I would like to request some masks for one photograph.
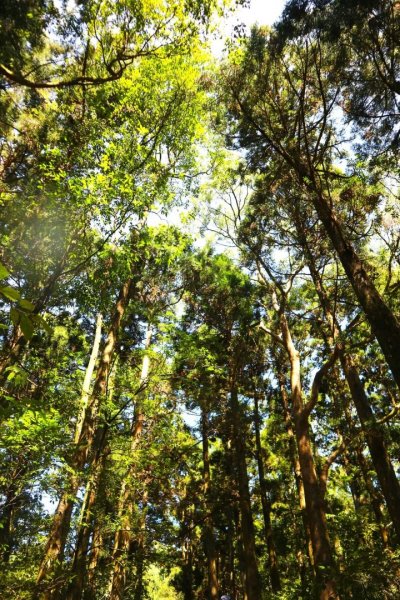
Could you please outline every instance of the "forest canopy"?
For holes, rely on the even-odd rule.
[[[208,0],[3,0],[0,7],[0,596],[6,600],[392,600],[400,597],[400,3],[395,0],[288,0],[275,24],[235,25],[223,51],[216,44],[247,1]]]

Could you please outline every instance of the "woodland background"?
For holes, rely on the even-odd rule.
[[[0,503],[0,597],[5,599],[216,600],[225,592],[234,600],[389,599],[400,598],[399,388],[400,384],[400,213],[399,200],[400,3],[394,0],[289,0],[274,27],[237,28],[219,57],[211,52],[212,40],[223,36],[221,21],[239,7],[222,0],[3,0],[0,9]]]

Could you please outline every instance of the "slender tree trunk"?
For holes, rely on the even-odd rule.
[[[364,387],[352,360],[347,354],[340,358],[357,412],[365,436],[372,460],[387,506],[396,533],[397,543],[399,543],[400,537],[400,485],[387,452],[384,436],[383,427],[376,423],[375,417],[365,393]]]
[[[142,600],[144,593],[144,572],[145,562],[146,540],[146,518],[148,498],[148,493],[147,489],[144,489],[141,505],[142,505],[139,528],[139,532],[137,538],[137,544],[135,560],[135,565],[136,569],[135,576],[136,580],[135,583],[134,600]]]
[[[96,322],[95,335],[91,353],[85,373],[80,402],[80,408],[74,435],[74,443],[78,444],[81,436],[90,397],[91,384],[96,363],[98,357],[101,340],[102,328],[102,316],[100,313],[97,315]]]
[[[233,598],[235,600],[237,599],[237,587],[235,565],[235,556],[234,533],[234,525],[233,510],[232,512],[232,517],[229,523],[228,537],[229,559],[228,587],[228,589],[232,592]]]
[[[382,542],[384,548],[389,548],[389,534],[385,522],[381,507],[383,499],[379,491],[373,486],[369,473],[368,465],[360,445],[357,445],[357,457],[367,491],[371,499],[371,505],[375,518],[377,524],[379,528]]]
[[[248,600],[260,600],[261,596],[261,583],[257,563],[255,545],[255,537],[249,488],[246,460],[246,455],[245,434],[242,422],[241,412],[238,397],[238,393],[236,387],[232,386],[230,394],[230,410],[232,422],[233,440],[233,447],[236,466],[239,497],[239,502],[241,521],[241,527],[245,568],[245,584]]]
[[[81,516],[78,527],[77,540],[71,570],[73,578],[68,589],[67,600],[80,600],[82,596],[86,575],[87,559],[90,537],[93,525],[93,510],[97,500],[101,477],[104,471],[106,459],[110,451],[107,445],[108,435],[108,427],[106,424],[98,427],[93,443],[92,458],[89,471],[89,477],[87,482],[86,489],[81,511]],[[117,371],[118,357],[117,357],[110,372],[108,379],[108,399],[110,403],[113,399],[114,389],[115,375]],[[82,405],[85,409],[87,405],[87,400],[84,395]],[[90,386],[90,380],[88,379],[87,385]],[[89,387],[87,387],[87,396],[89,393]]]
[[[15,520],[16,513],[23,503],[22,500],[22,494],[25,487],[24,479],[28,472],[30,464],[30,452],[26,454],[21,454],[16,457],[16,467],[8,474],[8,482],[2,489],[2,494],[4,501],[0,510],[0,561],[4,563],[8,563],[11,555],[13,543],[13,524]]]
[[[355,459],[348,450],[343,453],[343,461],[344,467],[346,474],[349,478],[349,485],[351,493],[353,500],[354,507],[356,515],[360,509],[361,503],[361,488],[359,478],[359,474],[358,469],[355,475],[352,468],[356,463]]]
[[[210,495],[211,491],[211,479],[209,453],[208,436],[209,425],[208,420],[208,416],[205,407],[202,412],[202,443],[203,465],[203,488],[205,503],[205,508],[206,514],[203,528],[205,549],[207,558],[208,582],[208,594],[209,600],[219,600],[219,585],[217,573],[217,557],[214,534],[214,526],[212,514],[212,507]]]
[[[194,600],[193,566],[192,534],[193,526],[193,522],[185,488],[182,503],[180,519],[180,533],[182,546],[181,550],[182,554],[182,583],[181,588],[184,600]]]
[[[129,553],[132,546],[133,538],[132,529],[132,522],[134,510],[134,502],[133,493],[130,485],[136,474],[133,461],[123,482],[119,503],[118,516],[121,524],[115,535],[114,546],[112,558],[113,567],[109,584],[109,600],[119,600],[123,598],[124,591],[126,583],[126,572]],[[134,456],[142,434],[145,417],[143,406],[143,391],[149,375],[150,361],[148,353],[151,343],[152,329],[149,325],[147,330],[145,344],[145,352],[143,360],[139,387],[143,390],[136,396],[135,413],[132,423],[131,436],[130,455],[132,460]]]
[[[7,563],[9,562],[12,550],[13,527],[14,515],[20,503],[20,495],[17,482],[15,482],[9,486],[6,492],[4,502],[1,508],[0,521],[0,562]]]
[[[260,419],[257,390],[254,395],[254,419],[256,446],[256,452],[260,490],[264,524],[264,529],[268,552],[268,563],[270,574],[271,586],[274,593],[280,591],[281,587],[276,549],[274,540],[271,519],[271,504],[268,498],[267,484],[265,478],[264,465],[262,455],[262,451],[260,429]]]
[[[96,600],[100,592],[96,588],[96,577],[100,568],[101,563],[104,552],[103,553],[104,543],[104,536],[102,523],[98,522],[95,522],[93,528],[93,534],[90,553],[88,562],[87,577],[87,582],[85,598],[92,600]]]
[[[80,473],[86,462],[95,438],[97,415],[101,402],[107,391],[108,378],[123,315],[129,300],[130,279],[121,288],[97,371],[92,394],[86,408],[84,416],[79,418],[77,424],[79,435],[74,435],[74,439],[78,440],[74,445],[70,462],[70,466],[73,471],[61,496],[55,513],[37,578],[37,585],[49,578],[56,567],[62,562],[66,540],[68,535],[74,502],[81,482],[81,477]],[[49,584],[43,591],[42,596],[43,600],[51,599],[58,593],[58,582]]]

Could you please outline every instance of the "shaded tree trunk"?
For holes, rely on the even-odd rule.
[[[276,549],[274,540],[271,519],[271,503],[268,496],[267,484],[265,478],[264,465],[262,455],[262,451],[260,431],[260,418],[257,392],[254,393],[254,417],[256,448],[256,454],[258,469],[258,473],[264,524],[264,529],[268,552],[268,565],[270,574],[271,586],[274,593],[280,591],[281,587]]]
[[[261,596],[261,585],[256,556],[255,543],[255,537],[249,488],[246,460],[246,451],[244,427],[242,425],[242,418],[237,389],[234,385],[230,392],[230,417],[232,422],[233,444],[233,448],[236,467],[237,479],[239,495],[239,502],[241,521],[241,529],[243,545],[243,554],[245,569],[245,586],[248,600],[260,600]]]
[[[202,416],[202,443],[203,465],[203,488],[205,503],[205,509],[206,513],[203,530],[205,548],[207,559],[208,581],[208,594],[209,600],[219,600],[219,585],[217,573],[217,557],[214,534],[214,526],[212,514],[211,491],[211,479],[209,454],[208,435],[209,426],[208,419],[208,414],[203,407]]]

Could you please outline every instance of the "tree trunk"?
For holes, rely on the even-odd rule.
[[[391,310],[383,300],[369,276],[361,260],[349,240],[346,239],[343,229],[338,217],[327,198],[317,190],[312,190],[312,198],[315,209],[337,253],[348,278],[369,322],[399,388],[400,388],[400,324]]]
[[[312,543],[320,600],[338,599],[335,580],[336,571],[326,523],[325,503],[316,471],[309,431],[309,414],[303,405],[300,369],[300,356],[294,345],[286,317],[274,299],[274,306],[279,314],[282,340],[290,361],[291,401],[300,466],[304,488],[307,514]]]
[[[289,452],[298,495],[300,511],[303,525],[308,558],[311,568],[312,574],[315,578],[315,570],[313,550],[310,528],[307,514],[304,487],[298,455],[297,448],[297,444],[293,428],[288,399],[283,375],[282,371],[282,367],[276,359],[275,363],[280,390],[284,416],[285,425],[289,440]]]
[[[146,540],[146,518],[148,498],[148,493],[146,489],[144,489],[141,503],[142,507],[140,518],[139,531],[137,538],[137,544],[135,556],[135,565],[136,569],[135,576],[136,577],[134,595],[134,600],[142,600],[144,596],[144,572],[145,562]]]
[[[112,557],[112,561],[113,567],[109,584],[109,600],[119,600],[123,598],[124,591],[126,583],[126,572],[129,553],[131,549],[133,540],[132,527],[132,522],[134,510],[134,500],[130,483],[136,475],[134,462],[133,461],[127,473],[122,486],[119,503],[118,515],[121,524],[115,535],[114,546]],[[142,434],[145,417],[143,406],[143,392],[149,375],[150,361],[148,353],[151,344],[152,328],[148,325],[145,342],[145,352],[143,360],[139,386],[140,391],[136,399],[134,419],[132,420],[131,433],[130,455],[132,460],[134,456]]]
[[[398,542],[400,542],[400,485],[387,452],[383,429],[377,424],[363,385],[353,360],[345,351],[343,344],[342,349],[339,356],[342,368],[361,424],[378,478],[393,524]],[[340,327],[335,315],[331,309],[329,299],[325,291],[321,277],[316,267],[314,257],[301,225],[301,221],[298,209],[295,209],[294,214],[298,237],[305,253],[307,262],[322,309],[326,317],[331,332],[328,338],[328,343],[332,346],[335,339],[341,335]]]
[[[373,486],[369,473],[368,465],[360,445],[357,445],[357,457],[367,491],[371,499],[371,505],[377,525],[378,525],[383,546],[385,549],[389,548],[389,534],[385,522],[381,507],[383,500],[379,491]]]
[[[341,363],[345,374],[367,443],[375,470],[383,493],[396,535],[398,544],[400,540],[400,485],[387,452],[384,436],[383,427],[376,423],[375,417],[366,396],[364,388],[357,371],[352,360],[348,355],[344,355],[341,359]]]
[[[37,578],[38,589],[42,588],[41,583],[50,576],[63,559],[65,545],[69,531],[74,502],[81,482],[81,477],[80,473],[86,462],[94,441],[97,416],[102,399],[106,395],[108,378],[123,315],[129,300],[130,279],[123,286],[120,291],[105,344],[97,370],[93,391],[83,416],[78,419],[77,426],[80,435],[74,435],[74,439],[78,440],[74,445],[70,462],[70,466],[73,472],[69,479],[60,499],[55,513]],[[50,584],[43,589],[42,600],[50,599],[56,595],[59,584]]]
[[[77,540],[71,569],[71,573],[73,577],[66,596],[66,600],[81,600],[83,592],[86,574],[86,563],[90,537],[92,532],[93,510],[96,502],[99,483],[104,467],[105,461],[107,454],[105,450],[107,435],[107,429],[103,429],[103,435],[99,441],[91,467],[91,475],[87,485],[82,507],[80,521],[78,528]]]
[[[256,448],[256,452],[260,490],[264,524],[264,529],[268,552],[268,563],[270,574],[271,586],[274,593],[280,591],[281,587],[276,550],[271,521],[271,504],[268,498],[267,484],[266,484],[262,451],[260,431],[260,419],[257,390],[254,395],[254,417]]]
[[[184,600],[194,600],[193,566],[192,535],[193,525],[193,521],[188,503],[186,488],[185,488],[181,506],[180,525],[180,534],[182,542],[182,546],[181,550],[182,554],[182,570],[181,589]]]
[[[102,316],[99,312],[97,316],[96,321],[95,336],[89,361],[85,373],[80,402],[80,410],[75,428],[74,439],[74,443],[78,444],[80,439],[89,401],[91,385],[94,371],[100,348],[102,328]]]
[[[103,525],[96,521],[93,526],[93,534],[87,572],[87,584],[84,597],[90,600],[96,600],[99,594],[99,590],[96,587],[96,577],[102,562],[104,543]]]
[[[217,574],[217,557],[214,534],[214,526],[212,514],[212,507],[210,495],[211,489],[211,479],[208,440],[208,429],[209,431],[208,415],[205,408],[202,412],[202,443],[203,465],[203,490],[204,494],[206,515],[204,521],[203,533],[204,535],[204,542],[207,559],[208,581],[208,596],[209,600],[219,600],[219,586]]]
[[[234,459],[235,458],[237,477],[239,496],[239,502],[241,521],[241,527],[245,568],[245,584],[248,600],[260,600],[261,596],[261,583],[257,563],[255,545],[255,537],[249,488],[246,460],[245,431],[242,425],[242,419],[237,390],[235,386],[233,386],[230,393],[230,410],[232,422]]]

